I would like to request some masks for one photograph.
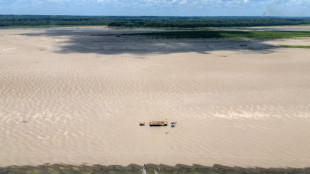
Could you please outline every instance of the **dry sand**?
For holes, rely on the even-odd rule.
[[[287,167],[310,167],[310,66],[309,49],[278,49],[271,45],[297,43],[302,42],[310,45],[310,39],[268,40],[232,40],[228,39],[190,40],[155,40],[139,38],[106,36],[89,36],[91,31],[16,30],[0,30],[0,166],[17,165],[36,165],[46,163],[88,164],[119,165],[152,163],[173,165],[177,163],[210,165],[219,164],[232,166]],[[139,121],[165,120],[178,122],[176,128],[164,127],[159,128],[139,127]]]

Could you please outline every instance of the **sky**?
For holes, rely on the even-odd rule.
[[[310,16],[310,0],[0,0],[0,14],[15,14],[44,15],[79,15],[102,16],[264,16]]]

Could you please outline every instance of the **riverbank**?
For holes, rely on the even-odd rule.
[[[189,166],[180,164],[173,166],[164,165],[146,164],[146,170],[148,174],[154,174],[154,169],[159,174],[206,174],[210,173],[215,174],[231,174],[229,173],[238,174],[268,174],[266,173],[275,174],[273,173],[282,174],[304,174],[310,172],[310,168],[253,168],[229,167],[228,166],[216,165],[210,167],[198,165]],[[95,165],[91,166],[85,165],[78,166],[59,164],[50,165],[46,164],[47,165],[33,166],[15,166],[0,168],[0,174],[5,174],[9,173],[20,174],[30,173],[43,174],[60,174],[58,173],[67,174],[79,174],[94,173],[98,174],[102,173],[117,174],[136,174],[141,173],[142,166],[133,164],[126,166],[113,165],[111,166]]]

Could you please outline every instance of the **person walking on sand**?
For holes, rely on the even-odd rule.
[[[142,169],[141,174],[146,174],[145,164],[144,164]]]

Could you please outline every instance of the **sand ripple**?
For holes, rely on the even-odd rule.
[[[56,38],[45,36],[38,37],[13,35],[11,30],[1,38],[0,58],[0,165],[13,165],[52,163],[66,163],[77,164],[86,163],[114,164],[145,163],[188,164],[197,163],[207,165],[218,163],[225,165],[276,167],[286,166],[299,167],[307,166],[310,161],[309,137],[310,109],[309,100],[310,96],[309,61],[306,50],[299,50],[298,55],[295,51],[283,49],[269,54],[258,54],[250,52],[226,51],[215,51],[209,54],[187,53],[140,55],[134,54],[117,54],[109,55],[89,53],[79,53],[61,54],[56,51],[58,42],[69,38],[65,37]],[[176,128],[160,128],[138,127],[138,121],[160,120],[178,121]],[[226,48],[229,42],[222,41]]]

